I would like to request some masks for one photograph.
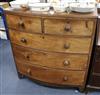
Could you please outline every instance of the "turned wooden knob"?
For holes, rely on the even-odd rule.
[[[68,80],[68,77],[66,76],[64,76],[63,80],[66,81]]]
[[[70,22],[67,22],[64,29],[65,32],[71,32],[71,27]]]
[[[70,62],[65,60],[64,63],[63,61],[64,66],[68,66],[70,63]]]
[[[28,55],[25,57],[28,59],[31,57]]]
[[[21,42],[23,43],[27,43],[27,40],[25,38],[21,38]]]
[[[64,48],[67,49],[71,48],[70,47],[70,44],[64,44]]]
[[[31,75],[29,74],[31,74],[31,69],[27,69],[27,74]]]
[[[25,56],[28,61],[30,59],[30,55],[28,54],[25,55]]]
[[[20,28],[24,29],[25,27],[25,25],[23,21],[21,20],[19,20],[18,24],[19,28]]]

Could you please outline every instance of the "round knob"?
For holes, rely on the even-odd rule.
[[[70,62],[65,60],[64,63],[63,61],[64,66],[68,66],[70,63]]]
[[[71,32],[71,28],[67,26],[65,26],[64,30],[67,32]]]
[[[25,57],[29,59],[30,58],[28,54],[27,56]]]
[[[70,45],[71,44],[64,44],[64,48],[67,49],[69,49]]]
[[[21,19],[18,23],[19,28],[23,28],[24,30],[25,26],[25,25],[23,21]]]
[[[68,77],[66,76],[64,76],[63,80],[66,81],[68,80]]]
[[[26,55],[27,60],[31,59],[30,58],[29,54]]]
[[[27,40],[24,38],[22,38],[21,41],[23,43],[27,43]]]
[[[86,69],[87,68],[87,64],[84,64],[83,68],[81,69]]]
[[[64,31],[67,32],[71,32],[71,27],[70,22],[66,22],[68,23],[65,25]]]
[[[31,72],[31,69],[28,69],[27,71],[27,75],[28,73],[30,76]]]

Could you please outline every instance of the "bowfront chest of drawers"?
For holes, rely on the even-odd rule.
[[[85,86],[88,70],[90,61],[91,53],[92,48],[94,39],[96,22],[96,14],[95,12],[90,14],[82,14],[74,13],[70,14],[64,13],[56,13],[53,15],[51,15],[45,12],[46,13],[38,13],[34,12],[32,13],[28,11],[27,12],[15,11],[7,10],[9,11],[5,11],[6,18],[8,26],[9,31],[9,35],[12,47],[14,57],[19,77],[22,78],[20,77],[26,76],[30,78],[49,85],[58,86],[67,86],[78,87],[82,90]]]

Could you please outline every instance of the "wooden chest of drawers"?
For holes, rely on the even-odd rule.
[[[6,17],[7,22],[9,31],[9,35],[16,64],[17,69],[19,77],[26,76],[35,80],[37,80],[44,83],[48,83],[49,85],[62,86],[68,86],[79,87],[80,89],[84,89],[86,81],[88,71],[93,43],[94,39],[96,22],[96,15],[95,13],[87,14],[82,15],[84,14],[73,13],[68,15],[65,13],[55,13],[54,15],[50,15],[47,13],[32,13],[28,12],[12,11],[5,11]]]

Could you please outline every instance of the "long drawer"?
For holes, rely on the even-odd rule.
[[[45,19],[44,22],[44,32],[48,34],[53,34],[68,35],[76,35],[87,36],[91,36],[93,32],[93,27],[95,23],[93,22],[95,21],[89,20],[74,20],[70,19],[72,20],[64,19]]]
[[[61,69],[77,70],[85,70],[87,67],[88,55],[83,55],[79,54],[81,55],[75,54],[70,54],[56,53],[48,52],[40,51],[36,50],[23,47],[19,46],[13,44],[12,47],[13,45],[13,50],[14,56],[16,60],[26,61],[27,63],[27,64],[43,66],[52,68]]]
[[[43,50],[52,51],[59,52],[74,53],[89,53],[90,46],[91,42],[91,38],[80,38],[82,39],[78,38],[69,37],[55,36],[46,35],[34,34],[28,34],[27,32],[27,34],[23,32],[18,32],[13,30],[9,30],[11,42],[13,43],[27,47],[38,49]]]
[[[18,71],[22,73],[22,74],[26,74],[25,75],[37,80],[41,80],[40,81],[54,84],[63,85],[83,85],[85,73],[84,71],[74,71],[62,70],[52,69],[40,67],[33,66],[25,64],[22,63],[24,62],[18,62],[20,61],[16,60]]]
[[[41,19],[38,17],[31,17],[33,18],[29,17],[25,17],[16,15],[12,15],[8,14],[6,16],[8,27],[13,29],[20,30],[26,32],[31,32],[35,33],[33,32],[40,33],[41,33],[42,29],[41,28]]]

